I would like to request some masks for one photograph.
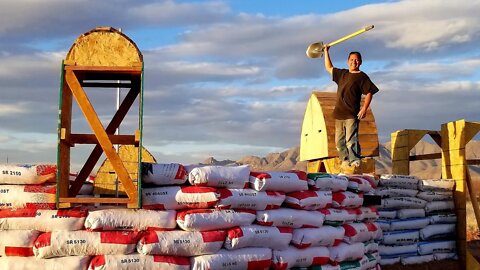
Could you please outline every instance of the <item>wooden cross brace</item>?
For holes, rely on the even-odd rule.
[[[61,120],[62,124],[60,132],[60,145],[61,151],[60,158],[66,157],[60,169],[59,202],[59,207],[70,207],[70,203],[127,203],[129,207],[135,208],[138,207],[138,191],[122,161],[112,144],[138,144],[140,136],[140,132],[136,130],[135,135],[114,135],[115,131],[123,120],[141,90],[141,68],[128,68],[124,70],[117,68],[116,72],[133,73],[140,76],[130,76],[131,88],[105,130],[81,84],[91,87],[91,83],[82,82],[85,75],[84,70],[76,70],[76,67],[65,66],[65,74],[62,100],[63,99]],[[123,184],[128,198],[75,198],[81,187],[91,172],[101,156],[103,152],[111,163],[118,177],[119,181]],[[70,149],[68,149],[76,143],[83,144],[96,144],[89,157],[70,188],[68,188],[68,176],[69,172],[64,169],[65,165],[70,162]],[[70,134],[71,116],[71,105],[72,93],[94,134]],[[103,70],[98,68],[93,68],[100,73],[105,72],[106,79],[109,75],[108,70]],[[103,84],[107,87],[113,87],[114,84]],[[98,79],[102,79],[101,75]]]

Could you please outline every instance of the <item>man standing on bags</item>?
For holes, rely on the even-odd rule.
[[[335,68],[330,59],[328,45],[324,49],[325,67],[326,71],[332,75],[332,80],[337,83],[337,93],[336,102],[333,114],[335,121],[335,141],[341,163],[341,168],[344,169],[348,167],[359,167],[361,162],[361,154],[358,135],[359,131],[359,123],[366,115],[367,110],[372,100],[373,95],[379,90],[366,74],[359,69],[362,62],[362,58],[360,52],[350,52],[347,62],[349,69],[343,69]],[[362,107],[360,107],[362,94],[366,96]]]

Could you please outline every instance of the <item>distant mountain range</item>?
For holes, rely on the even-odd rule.
[[[294,169],[306,171],[307,161],[298,161],[299,155],[299,146],[296,146],[279,153],[269,153],[264,157],[250,156],[246,156],[236,161],[230,160],[217,161],[213,156],[205,160],[200,164],[211,165],[243,165],[247,164],[251,166],[252,170],[257,171],[284,171]],[[418,177],[422,179],[433,178],[440,178],[441,174],[441,159],[431,160],[414,161],[410,163],[410,174]],[[380,144],[379,155],[376,159],[376,174],[387,174],[391,173],[391,144],[389,142],[385,144]],[[416,154],[428,154],[441,152],[441,148],[434,144],[424,141],[420,141],[411,151],[411,155]],[[480,159],[480,141],[471,141],[467,146],[467,159]],[[480,166],[470,166],[471,177],[480,180]]]

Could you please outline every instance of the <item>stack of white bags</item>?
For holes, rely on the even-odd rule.
[[[380,269],[379,262],[386,264],[401,261],[407,263],[454,257],[455,250],[451,248],[452,240],[440,241],[436,239],[453,230],[456,216],[444,213],[453,210],[450,182],[412,180],[407,177],[397,181],[391,176],[384,176],[381,181],[384,187],[378,187],[374,177],[363,175],[346,176],[322,173],[307,174],[301,171],[275,172],[252,172],[248,166],[186,166],[174,164],[143,164],[142,191],[142,209],[128,209],[109,206],[55,210],[55,185],[38,183],[38,174],[22,174],[23,179],[0,178],[0,235],[0,269],[93,269],[180,269],[274,269],[309,268],[334,270],[349,269]],[[375,207],[364,205],[364,194],[376,194],[384,197],[381,223],[376,222],[380,214]],[[15,190],[19,188],[35,194],[22,202],[13,202],[21,197]],[[398,231],[414,235],[396,237]],[[427,211],[428,217],[420,217],[419,210]],[[395,192],[404,195],[400,200]],[[36,185],[24,185],[33,181]],[[400,246],[400,251],[392,250]]]
[[[56,202],[56,165],[45,164],[37,165],[22,165],[0,164],[0,269],[87,269],[90,257],[83,256],[61,257],[49,260],[36,259],[35,248],[36,241],[48,238],[49,234],[54,234],[58,231],[72,231],[84,229],[84,222],[88,212],[84,209],[55,210]]]
[[[457,259],[455,238],[456,228],[456,217],[454,210],[453,194],[455,181],[446,179],[420,180],[413,176],[391,175],[382,175],[379,186],[376,190],[376,194],[382,197],[382,205],[379,209],[380,218],[377,222],[383,230],[383,236],[380,246],[381,265],[400,263],[404,265],[428,262],[436,260],[451,259]]]
[[[308,180],[306,173],[301,171],[281,172],[251,172],[248,166],[236,166],[232,167],[212,166],[186,168],[180,164],[145,164],[142,190],[143,208],[136,210],[103,206],[99,208],[76,208],[65,210],[54,210],[55,190],[32,198],[32,203],[22,205],[5,202],[0,213],[0,269],[242,269],[287,269],[295,267],[316,267],[322,269],[336,269],[351,265],[352,269],[375,269],[379,258],[375,244],[372,240],[378,238],[381,232],[374,221],[378,216],[376,209],[363,206],[363,192],[372,192],[375,185],[372,177],[357,176],[350,178],[327,174],[312,174]],[[4,202],[12,192],[10,187],[1,187],[0,200]],[[40,190],[32,185],[26,190]]]
[[[355,263],[355,269],[370,269],[375,267],[379,258],[375,244],[373,240],[381,236],[380,228],[372,222],[378,217],[376,208],[362,207],[364,191],[373,192],[373,177],[361,176],[352,177],[351,182],[347,177],[327,174],[311,174],[307,180],[307,174],[301,171],[279,172],[251,172],[248,166],[227,167],[223,166],[209,166],[188,168],[188,184],[180,184],[162,177],[166,164],[154,164],[147,169],[148,173],[143,179],[144,183],[148,182],[160,186],[143,189],[143,208],[161,211],[177,211],[176,218],[177,228],[168,232],[148,232],[148,236],[142,238],[137,246],[137,251],[142,254],[181,257],[189,259],[191,269],[285,269],[316,266],[322,269],[340,269],[342,263]],[[175,235],[174,241],[168,240],[169,234]],[[348,188],[356,192],[347,191]]]

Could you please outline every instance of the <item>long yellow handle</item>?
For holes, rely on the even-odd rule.
[[[369,30],[373,29],[374,27],[374,25],[370,25],[360,30],[348,35],[330,43],[326,46],[330,46],[329,47],[344,41],[360,34]]]

